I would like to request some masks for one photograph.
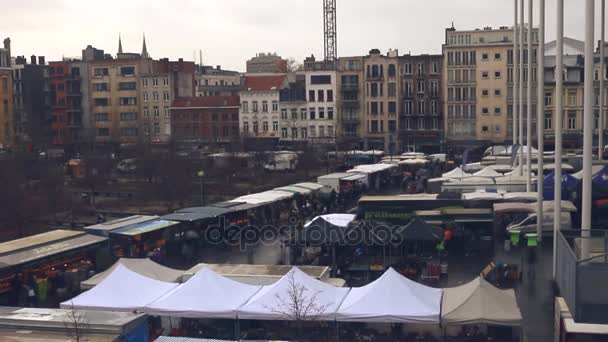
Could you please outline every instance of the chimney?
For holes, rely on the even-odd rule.
[[[217,65],[216,68],[217,70],[221,70],[221,65]]]
[[[36,60],[36,56],[34,55],[32,55],[31,58],[30,62],[32,65],[36,65],[37,64]]]
[[[39,56],[38,59],[38,64],[41,65],[45,65],[45,57],[43,56]]]
[[[182,63],[183,62],[183,58],[179,58],[178,61],[178,62]]]
[[[8,52],[8,59],[9,65],[11,62],[11,42],[10,37],[8,37],[3,41],[4,47]]]

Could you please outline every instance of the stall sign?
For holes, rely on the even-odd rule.
[[[365,213],[365,219],[397,219],[406,220],[410,219],[412,215],[408,213],[400,212],[373,212],[369,211]]]
[[[384,265],[378,264],[370,264],[369,268],[371,272],[372,271],[384,271],[385,268]]]

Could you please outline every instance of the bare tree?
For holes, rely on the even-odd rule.
[[[70,341],[77,342],[85,342],[89,340],[85,336],[85,331],[89,324],[88,320],[85,313],[77,311],[74,306],[72,302],[65,316],[64,325],[70,338]]]
[[[323,292],[319,291],[312,291],[297,282],[294,272],[290,272],[288,276],[289,281],[287,294],[284,296],[277,294],[276,296],[278,303],[276,307],[270,308],[272,312],[280,314],[284,316],[289,320],[297,322],[308,321],[314,321],[327,312],[332,303],[319,304],[318,296]]]
[[[287,72],[294,72],[301,71],[303,70],[303,66],[301,63],[297,62],[295,58],[291,57],[287,59]]]

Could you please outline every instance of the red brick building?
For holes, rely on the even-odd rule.
[[[171,121],[171,132],[173,141],[180,142],[228,142],[239,137],[239,112],[240,104],[238,96],[214,96],[210,97],[201,97],[181,98],[174,100],[170,109]]]

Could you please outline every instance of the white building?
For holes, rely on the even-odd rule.
[[[245,75],[243,88],[240,93],[241,107],[239,114],[239,126],[243,137],[280,137],[281,118],[279,108],[280,90],[285,87],[287,82],[285,74],[258,74],[254,75]]]
[[[310,141],[321,143],[333,143],[335,138],[337,123],[336,94],[336,71],[305,71],[306,93],[306,98],[308,106],[308,110],[306,119],[308,128],[308,136]]]

